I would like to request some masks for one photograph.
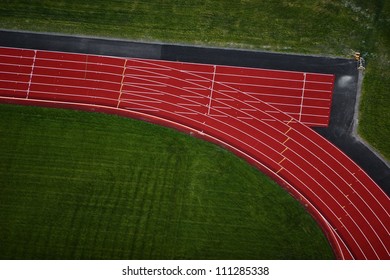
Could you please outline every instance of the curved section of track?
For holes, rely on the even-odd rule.
[[[390,199],[367,175],[364,171],[339,150],[306,125],[327,125],[333,79],[331,75],[278,71],[136,59],[129,59],[17,49],[0,48],[0,102],[37,105],[97,111],[133,117],[172,127],[226,147],[256,166],[273,178],[303,204],[319,223],[329,239],[338,258],[345,259],[389,259],[390,237]]]

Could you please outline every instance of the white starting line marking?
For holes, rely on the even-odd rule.
[[[303,103],[304,101],[305,83],[306,85],[306,73],[303,73],[304,78],[303,81],[302,94],[300,107],[299,120],[300,122],[302,118]]]
[[[127,59],[125,59],[123,66],[122,78],[121,81],[119,93],[117,105],[117,108],[119,108],[123,92],[122,89],[123,89],[125,74],[126,69]]]
[[[28,86],[26,97],[26,99],[28,99],[31,85],[33,74],[36,58],[37,51],[35,49],[34,51],[34,56],[31,70],[30,77],[29,81]]]
[[[208,110],[207,115],[210,115],[211,106],[212,98],[214,87],[215,78],[216,72],[216,65],[212,66],[214,67],[214,69],[212,81],[210,93],[210,97],[208,106]]]

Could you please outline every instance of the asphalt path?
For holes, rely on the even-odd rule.
[[[3,46],[58,51],[83,53],[114,56],[155,59],[225,65],[285,70],[334,74],[336,77],[331,110],[330,125],[326,128],[315,128],[316,131],[337,146],[365,170],[382,189],[390,196],[390,166],[354,134],[353,128],[356,121],[354,117],[359,83],[359,74],[356,61],[342,58],[288,54],[231,49],[191,46],[157,43],[134,42],[130,41],[113,39],[62,35],[58,34],[50,34],[0,30],[0,45]]]

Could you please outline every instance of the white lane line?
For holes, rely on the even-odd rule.
[[[199,79],[189,78],[185,80],[182,81],[194,82],[197,83],[202,82],[206,82],[209,80],[207,79]],[[183,71],[182,71],[184,73],[188,73]],[[192,73],[187,72],[190,74]]]
[[[158,67],[142,66],[136,66],[132,65],[127,68],[137,70],[141,69],[142,71],[142,69],[153,70],[164,71],[168,71],[166,72],[172,71],[171,69],[167,69]],[[130,59],[131,61],[135,61],[135,59]],[[143,61],[141,61],[141,63],[146,63]],[[138,60],[137,62],[139,62]]]
[[[233,110],[237,108],[235,108],[224,106],[215,106],[212,108],[217,109],[233,109]]]
[[[242,111],[255,112],[259,110],[248,108],[243,108],[241,109]]]
[[[223,118],[221,117],[226,118],[231,117],[227,115],[223,115],[213,114],[208,116],[215,118],[213,117],[217,117],[218,119],[218,117]]]
[[[165,85],[161,84],[145,83],[131,82],[127,82],[125,83],[124,84],[124,85],[129,86],[141,86],[158,87],[168,87],[168,85],[164,84]]]
[[[189,98],[192,99],[190,98],[201,99],[206,98],[206,96],[202,96],[188,95],[179,95],[179,97],[188,98]]]
[[[251,117],[247,117],[237,116],[237,119],[250,120],[254,119]]]
[[[203,107],[203,105],[201,104],[196,104],[182,103],[177,103],[178,105],[183,106],[199,107]]]
[[[49,58],[41,57],[40,60],[41,61],[57,62],[64,63],[62,62],[68,63],[85,65],[85,60],[77,60],[77,61],[69,59],[63,59]],[[106,67],[121,68],[121,66],[116,64],[112,64],[103,62],[93,62],[89,61],[88,64],[92,66],[101,66]],[[91,55],[95,58],[97,57],[102,58],[106,58],[106,56]],[[122,60],[123,58],[114,57],[117,58],[115,59]],[[87,54],[81,54],[83,56]],[[44,52],[48,52],[46,51],[41,51]],[[83,71],[85,70],[81,70],[79,71]]]
[[[153,95],[164,95],[163,93],[159,93],[153,92],[144,91],[128,90],[122,90],[122,93],[125,94],[138,94]]]
[[[136,108],[126,107],[124,108],[129,110],[136,111],[143,111],[154,112],[158,112],[161,111],[157,109],[141,108]]]
[[[85,71],[85,69],[78,69],[66,67],[56,67],[52,66],[36,65],[36,68],[41,69],[51,70],[64,71],[79,72],[84,73]],[[102,69],[98,71],[94,70],[89,70],[86,72],[91,73],[102,74],[106,75],[115,76],[121,76],[121,73],[119,73],[119,74],[107,71],[104,71],[104,69]],[[56,75],[59,77],[63,77],[63,75]],[[89,62],[89,65],[93,64]],[[41,62],[41,59],[38,60]],[[42,76],[44,76],[43,74]],[[70,76],[69,78],[71,78]]]
[[[113,101],[118,99],[115,98],[112,98],[104,97],[93,95],[89,95],[71,94],[59,92],[55,92],[55,93],[48,91],[40,91],[34,90],[31,92],[35,93],[42,94],[49,96],[54,96],[59,95],[57,96],[75,97],[80,97],[92,99],[97,99]],[[39,100],[36,98],[31,98],[28,100]],[[88,102],[87,104],[89,104]]]
[[[175,114],[192,115],[198,115],[198,113],[190,112],[178,111],[174,111]]]
[[[23,89],[18,89],[10,88],[6,88],[0,87],[0,90],[3,90],[12,91],[10,90],[15,91],[26,91]]]
[[[36,58],[37,51],[35,49],[34,52],[34,56],[31,70],[30,77],[28,84],[27,94],[26,95],[26,99],[28,99],[31,86],[31,85],[33,74]]]
[[[223,89],[219,90],[220,92],[227,93],[235,93],[238,91],[232,90],[226,90]],[[246,91],[245,93],[247,93]]]
[[[271,105],[274,105],[275,107],[282,106],[297,107],[301,107],[301,105],[299,104],[280,103],[278,102],[265,102]],[[329,109],[329,107],[319,106],[313,106],[305,105],[305,108],[322,109]],[[285,111],[287,110],[283,110],[281,111]],[[327,113],[326,115],[328,115]],[[303,114],[304,116],[304,113]]]
[[[214,87],[215,78],[216,74],[216,68],[217,66],[215,65],[213,66],[214,68],[212,82],[210,90],[210,96],[209,100],[208,109],[207,115],[210,115],[211,105],[213,93]]]
[[[0,62],[0,69],[1,69],[0,73],[7,74],[12,74],[27,75],[27,77],[30,73],[31,69],[31,64],[29,65],[8,64],[5,64]],[[8,71],[4,71],[4,68],[10,66],[16,68],[15,70]],[[25,73],[22,72],[22,70],[25,70]]]
[[[93,90],[100,91],[117,93],[118,91],[116,90],[108,89],[97,87],[92,87],[78,86],[61,84],[45,83],[36,82],[33,84],[37,85],[48,86],[53,86],[59,88],[69,88],[74,89],[89,90]],[[36,77],[36,75],[33,76]]]
[[[127,99],[125,98],[120,101],[132,102],[135,103],[135,102],[144,103],[154,103],[158,104],[163,103],[162,101],[150,100],[134,99]]]
[[[207,89],[196,87],[189,87],[185,86],[182,88],[186,89],[191,90],[206,91]]]
[[[215,98],[215,100],[220,101],[236,101],[234,99],[230,98],[223,98],[217,97],[219,98]]]
[[[304,98],[305,87],[306,81],[306,73],[303,73],[304,78],[303,81],[302,94],[300,107],[299,120],[300,122],[302,118],[302,113]]]
[[[123,65],[123,70],[122,75],[121,84],[119,92],[118,100],[117,104],[117,108],[119,108],[120,104],[123,91],[122,90],[124,82],[126,68],[127,60],[126,58]]]
[[[271,85],[267,85],[263,84],[259,85],[252,83],[234,82],[223,81],[220,83],[227,85],[231,85],[231,87],[240,86],[242,87],[243,86],[257,87],[257,88],[261,87],[264,88],[281,89],[298,90],[301,88],[297,87],[279,86]]]
[[[281,81],[285,81],[298,82],[302,80],[300,79],[293,79],[289,78],[273,77],[257,75],[240,74],[226,73],[221,73],[220,72],[221,76],[236,77],[240,77],[253,79],[253,80],[257,79],[272,80]],[[312,80],[314,81],[307,81],[308,83],[323,84],[333,84],[333,82],[329,81],[318,81]],[[330,78],[333,75],[329,75]],[[255,84],[257,83],[252,83]]]
[[[128,74],[124,76],[126,77],[135,78],[142,77],[140,78],[155,79],[161,79],[168,80],[169,78],[170,77],[158,76],[152,75],[136,74]]]
[[[55,78],[61,80],[76,80],[81,81],[85,80],[95,82],[99,82],[107,84],[117,84],[119,83],[111,80],[110,80],[99,78],[101,79],[95,79],[76,77],[68,77],[51,75],[47,75],[34,73],[35,78],[36,77],[51,78]],[[109,75],[101,72],[92,71],[94,72],[88,71],[88,73],[100,74]],[[35,70],[36,70],[40,68],[39,66],[35,66]],[[68,71],[72,71],[73,70],[66,70]],[[76,70],[74,71],[75,73],[76,71]]]

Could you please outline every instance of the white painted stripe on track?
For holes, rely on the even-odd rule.
[[[40,91],[34,90],[30,92],[31,94],[35,93],[49,95],[55,96],[56,95],[72,97],[77,97],[92,98],[112,101],[116,101],[117,99],[117,98],[99,97],[101,96],[92,95],[88,95],[70,94],[58,92],[52,93],[54,92]],[[36,99],[30,97],[30,99]]]
[[[125,59],[123,65],[123,69],[121,81],[120,86],[119,94],[117,104],[117,106],[115,107],[119,108],[121,100],[121,99],[123,92],[123,88],[125,76],[126,69],[127,59]]]
[[[51,86],[59,88],[67,88],[85,90],[92,90],[108,92],[118,93],[118,91],[116,90],[101,88],[94,88],[88,87],[76,86],[60,84],[51,84],[45,83],[35,82],[32,84],[36,85]],[[119,86],[119,83],[118,84]]]
[[[4,90],[15,91],[21,91],[25,92],[25,90],[21,89],[16,89],[4,88],[0,88],[0,90]],[[27,84],[26,82],[25,84]]]
[[[299,120],[300,121],[301,121],[302,115],[303,104],[304,98],[305,89],[306,77],[306,73],[303,73],[304,78],[303,79],[302,94],[300,107]]]
[[[148,91],[150,92],[145,91],[145,92],[133,90],[122,90],[122,93],[125,94],[131,94],[135,93],[149,95],[165,95],[162,93],[158,93],[152,92]]]
[[[13,72],[3,71],[0,69],[0,73],[3,74],[15,75],[24,76],[30,76],[30,73],[17,73]],[[1,80],[4,81],[10,81],[8,80]],[[30,68],[31,68],[31,64],[30,66],[27,67]],[[14,63],[13,66],[15,66]]]
[[[124,76],[127,78],[131,78],[136,77],[134,78],[140,77],[150,79],[166,79],[166,80],[170,79],[169,77],[159,76],[150,75],[136,74],[128,74]]]
[[[227,76],[231,77],[231,76],[235,77],[239,77],[255,79],[265,79],[269,80],[286,81],[299,82],[303,80],[301,79],[293,79],[274,77],[270,77],[258,75],[255,76],[249,75],[234,74],[228,73],[220,73],[221,76]],[[334,83],[332,82],[313,81],[315,80],[311,81],[308,81],[308,83],[322,84],[326,84],[330,85]],[[260,69],[263,70],[268,71],[268,69]],[[331,77],[333,77],[333,75],[328,76]]]
[[[120,74],[113,73],[101,71],[92,71],[88,70],[87,72],[83,70],[77,69],[67,68],[47,67],[39,66],[34,67],[37,69],[43,69],[59,71],[59,72],[64,71],[80,73],[93,74],[102,74],[106,76],[111,76],[122,77],[122,75]],[[61,78],[64,76],[58,75],[59,76],[55,75],[51,76],[42,74],[36,74],[43,77],[48,76],[46,77]],[[82,79],[84,78],[67,77],[67,79]],[[114,83],[111,81],[105,80],[103,81],[107,81],[109,83]],[[85,79],[88,80],[97,80],[95,79]]]
[[[26,99],[30,98],[29,97],[29,96],[31,85],[32,80],[33,76],[34,69],[37,53],[36,49],[35,51],[34,49],[34,55],[32,64],[31,69],[30,78],[28,83],[28,87],[26,95]]]
[[[40,60],[42,61],[61,62],[67,62],[77,64],[81,64],[83,65],[87,63],[84,61],[75,60],[75,61],[67,59],[66,60],[62,59],[47,58],[41,57]],[[89,60],[88,64],[90,65],[99,66],[106,66],[118,68],[122,69],[122,66],[120,65],[112,64],[97,62],[90,62]],[[93,56],[101,58],[105,58],[105,56],[93,55]],[[122,58],[116,57],[116,59],[121,60],[125,58]],[[45,50],[40,50],[40,52],[48,52]],[[90,54],[81,54],[87,56]],[[72,53],[68,53],[66,54],[70,54]]]
[[[202,99],[206,97],[204,96],[197,96],[193,95],[195,96],[189,95],[179,95],[180,97],[189,98]]]
[[[198,115],[198,113],[190,112],[179,111],[175,111],[173,112],[177,114],[192,115]]]
[[[127,82],[123,84],[127,86],[135,85],[135,86],[139,85],[144,86],[159,87],[168,87],[168,85],[164,84],[166,85],[162,84],[151,84],[143,83],[131,82]]]
[[[213,97],[214,85],[215,81],[216,73],[217,66],[215,65],[214,64],[213,74],[210,90],[209,102],[208,107],[207,115],[210,115],[210,113],[212,102]]]

